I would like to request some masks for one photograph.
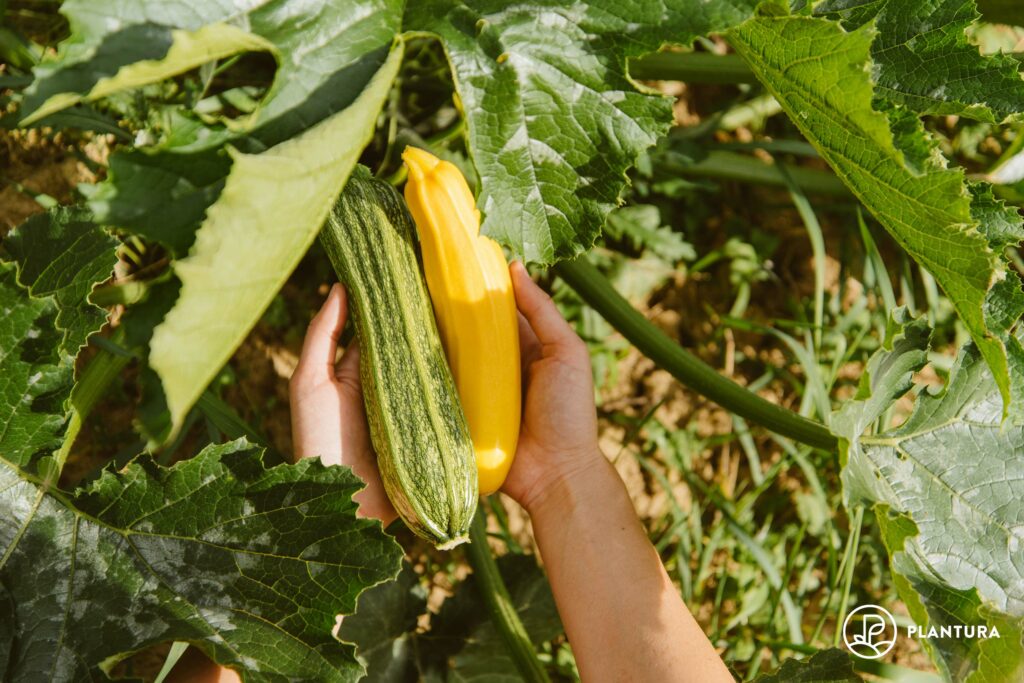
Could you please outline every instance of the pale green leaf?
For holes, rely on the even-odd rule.
[[[1024,622],[1017,618],[1001,613],[986,606],[979,596],[977,589],[955,589],[934,580],[926,563],[918,562],[911,540],[920,532],[908,516],[892,514],[887,505],[878,505],[875,510],[881,537],[888,551],[895,585],[915,624],[927,629],[932,628],[974,626],[975,638],[958,637],[926,639],[926,644],[939,668],[952,680],[974,683],[1002,683],[1021,680],[1024,675],[1024,658],[1020,655],[1024,644]],[[977,629],[981,625],[988,630],[995,628],[999,636],[979,637]],[[904,545],[911,538],[910,550]]]
[[[401,61],[402,50],[399,44],[351,107],[261,154],[234,154],[234,162],[223,192],[209,210],[188,257],[175,262],[175,271],[182,283],[179,300],[154,333],[151,342],[150,365],[161,377],[174,430],[180,425],[191,406],[255,324],[314,239],[364,146],[370,139],[377,116]]]
[[[909,375],[923,364],[928,335],[919,322],[904,319],[895,319],[891,340],[873,356],[868,367],[870,375],[855,399],[834,414],[831,425],[841,439],[842,478],[847,505],[874,506],[889,554],[896,585],[919,625],[983,625],[1000,629],[1001,637],[992,641],[935,639],[929,643],[938,663],[958,680],[998,681],[1009,672],[1024,673],[1024,649],[1021,645],[1021,622],[1024,617],[1024,476],[1024,427],[1002,425],[1001,396],[988,367],[973,343],[961,350],[945,390],[935,395],[924,389],[911,416],[899,427],[875,434],[866,427],[910,387]]]

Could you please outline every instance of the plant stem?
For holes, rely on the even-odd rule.
[[[669,372],[685,385],[734,413],[763,426],[774,432],[812,446],[830,450],[837,446],[837,440],[823,424],[805,418],[768,401],[723,376],[671,340],[624,299],[584,256],[571,261],[564,261],[555,266],[555,272],[580,295],[585,302],[593,308],[642,352],[659,366]]]
[[[482,503],[473,518],[470,529],[470,543],[465,545],[465,552],[493,624],[504,641],[521,676],[529,683],[548,683],[549,679],[538,658],[531,641],[516,611],[487,540],[486,525],[486,511]]]
[[[752,83],[756,82],[756,78],[750,68],[742,58],[735,54],[719,55],[703,52],[688,52],[666,51],[649,54],[639,59],[629,61],[629,73],[632,78],[640,80],[668,80],[692,83],[710,83],[719,84]]]
[[[674,171],[682,175],[777,186],[785,186],[785,181],[776,167],[752,156],[721,150],[712,150],[706,157],[693,164],[665,164],[666,170]],[[824,195],[848,199],[852,202],[855,198],[839,178],[830,172],[811,168],[793,167],[788,170],[793,181],[806,193]]]
[[[101,349],[97,355],[86,365],[72,391],[71,398],[72,409],[62,444],[55,456],[57,476],[61,472],[76,438],[86,418],[109,385],[120,373],[127,363],[131,360],[130,356],[118,355]],[[119,330],[114,336],[116,340],[120,340]]]

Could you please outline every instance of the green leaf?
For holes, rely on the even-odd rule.
[[[472,575],[458,585],[454,595],[446,600],[437,614],[431,615],[429,632],[417,632],[417,619],[426,612],[426,597],[415,572],[407,565],[398,579],[370,590],[361,597],[356,614],[345,618],[339,631],[340,639],[356,643],[358,656],[367,666],[368,680],[393,682],[416,681],[518,681],[522,679],[509,654],[505,642],[491,623]],[[556,637],[563,632],[548,582],[532,556],[507,555],[498,559],[498,566],[517,611],[533,642],[538,645]]]
[[[355,614],[344,619],[338,633],[339,640],[355,644],[358,658],[366,667],[369,680],[380,683],[413,681],[417,679],[416,654],[416,640],[417,620],[427,612],[427,591],[419,582],[419,577],[409,564],[404,563],[400,574],[396,579],[367,590],[360,596]]]
[[[0,308],[4,313],[0,318],[0,446],[0,456],[20,468],[27,468],[40,452],[50,452],[59,445],[61,430],[65,420],[59,404],[68,395],[72,383],[73,359],[58,352],[63,336],[55,327],[57,308],[52,299],[28,299],[16,281],[14,265],[0,263]]]
[[[0,381],[0,457],[23,470],[60,446],[68,417],[67,401],[73,383],[74,361],[86,339],[106,322],[106,312],[85,300],[95,284],[108,278],[116,261],[115,248],[118,242],[98,228],[83,209],[60,207],[31,218],[8,235],[3,246],[15,263],[0,263]]]
[[[56,59],[35,68],[36,81],[27,91],[23,111],[37,118],[84,99],[94,99],[122,89],[159,81],[217,59],[251,50],[269,50],[278,62],[273,86],[255,116],[243,125],[269,147],[352,105],[363,85],[377,72],[399,27],[401,4],[396,0],[365,0],[343,3],[262,2],[239,5],[232,3],[201,3],[187,8],[173,3],[156,5],[145,0],[100,4],[86,0],[69,0],[60,7],[71,26],[71,37],[61,45]]]
[[[807,660],[800,661],[792,659],[787,660],[775,673],[758,677],[755,683],[860,683],[864,680],[854,672],[849,655],[841,650],[834,648],[817,652]]]
[[[992,218],[990,202],[981,200],[967,188],[962,170],[947,169],[935,156],[933,143],[924,139],[920,123],[893,111],[893,120],[873,108],[874,90],[869,76],[872,64],[870,25],[848,33],[829,20],[784,15],[779,5],[768,5],[777,15],[761,14],[730,32],[729,39],[796,124],[847,185],[899,243],[942,286],[994,374],[1003,400],[1004,414],[1019,423],[1024,417],[1024,351],[1009,331],[1024,309],[1018,279],[993,247],[1001,247],[1003,241],[985,239],[996,231],[987,224]],[[1012,220],[1004,210],[1001,220]]]
[[[12,680],[91,680],[133,651],[154,643],[176,640],[194,643],[219,662],[245,672],[247,682],[292,679],[353,682],[363,673],[350,648],[338,644],[331,636],[336,614],[351,613],[362,590],[397,573],[402,549],[373,522],[357,518],[351,496],[364,485],[347,468],[325,467],[316,458],[264,470],[259,451],[242,441],[206,448],[197,456],[165,470],[145,457],[116,475],[108,471],[88,489],[69,497],[17,472],[6,463],[0,465],[0,579],[14,602],[14,640],[6,673]]]
[[[990,371],[973,343],[962,348],[942,393],[921,392],[913,414],[899,427],[877,434],[863,433],[868,424],[909,388],[909,374],[922,365],[928,337],[919,323],[898,315],[890,341],[872,357],[868,367],[870,376],[855,398],[833,416],[832,427],[841,438],[842,477],[846,506],[867,505],[875,509],[898,589],[916,622],[922,626],[952,624],[997,626],[1002,638],[986,641],[936,639],[929,644],[939,664],[957,680],[1014,680],[1006,672],[1024,673],[1024,649],[1021,645],[1021,629],[1024,616],[1024,568],[1019,561],[1024,543],[1024,499],[1021,494],[1024,477],[1024,427],[1002,425],[1001,396]]]
[[[370,139],[377,116],[401,61],[402,50],[399,44],[351,107],[297,136],[260,154],[234,153],[234,164],[223,191],[209,211],[188,257],[175,262],[174,269],[182,284],[179,300],[156,329],[151,340],[150,366],[160,375],[174,431],[211,380],[255,324],[314,239],[364,146]]]
[[[680,233],[673,231],[670,226],[662,225],[660,213],[657,207],[652,205],[634,205],[620,208],[609,214],[605,229],[606,234],[617,239],[628,239],[634,248],[647,248],[653,255],[673,264],[681,260],[696,260],[696,252]]]
[[[580,254],[592,245],[609,211],[615,207],[625,183],[624,171],[666,131],[672,120],[671,101],[661,96],[637,92],[627,76],[625,59],[656,50],[665,42],[688,43],[698,36],[732,26],[748,17],[757,0],[724,0],[714,3],[686,0],[624,6],[615,0],[589,0],[568,5],[541,0],[511,3],[488,0],[431,0],[409,3],[404,22],[405,30],[436,34],[444,42],[468,127],[470,150],[482,183],[477,202],[484,216],[483,231],[511,248],[519,258],[548,264]]]
[[[107,280],[117,260],[115,253],[118,241],[98,228],[89,210],[78,207],[56,207],[49,211],[30,218],[4,239],[4,247],[18,264],[18,281],[35,298],[53,297],[58,310],[56,326],[64,335],[59,347],[59,353],[76,356],[90,334],[100,328],[106,319],[106,311],[88,302],[87,298],[95,284]]]
[[[454,596],[445,602],[437,616],[431,620],[431,630],[424,638],[425,642],[421,650],[426,656],[421,667],[438,675],[447,670],[447,681],[520,681],[521,677],[501,636],[488,617],[472,575],[459,586]],[[549,584],[533,557],[522,555],[506,555],[498,559],[498,566],[517,612],[533,643],[538,646],[563,632]]]
[[[872,354],[860,378],[858,390],[853,401],[847,402],[842,409],[833,414],[830,424],[835,432],[841,434],[861,434],[885,413],[892,404],[912,388],[914,374],[926,364],[931,330],[924,318],[912,319],[906,308],[900,307],[892,312],[882,346],[883,352]]]
[[[959,590],[934,581],[927,570],[905,546],[906,541],[919,534],[919,529],[908,516],[895,514],[885,505],[878,505],[875,510],[882,538],[888,552],[897,590],[915,623],[924,628],[963,625],[983,626],[998,629],[999,637],[977,638],[939,638],[927,640],[926,644],[940,668],[948,678],[976,683],[999,683],[1017,680],[1024,674],[1024,659],[1021,654],[1024,643],[1024,625],[1020,620],[992,610],[983,603],[976,589]]]
[[[1019,73],[1020,63],[1008,55],[997,54],[984,56],[968,41],[965,30],[980,17],[974,0],[878,0],[866,3],[862,0],[827,0],[815,6],[815,14],[836,14],[843,17],[846,28],[856,28],[874,19],[877,33],[871,47],[878,96],[906,106],[919,113],[940,115],[955,114],[985,121],[997,121],[1024,111],[1024,82]]]
[[[231,167],[231,159],[225,154],[209,151],[193,154],[187,154],[165,151],[154,153],[135,151],[122,151],[111,156],[107,181],[88,189],[88,204],[99,222],[128,230],[147,239],[164,244],[176,255],[184,256],[193,243],[197,226],[201,224],[207,210],[219,196]]]

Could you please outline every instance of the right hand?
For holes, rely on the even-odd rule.
[[[607,464],[598,447],[596,410],[592,374],[588,349],[561,315],[551,298],[534,283],[521,263],[515,262],[509,266],[520,316],[519,330],[525,397],[522,423],[515,459],[502,490],[529,511],[541,502],[563,482],[596,468],[603,471]]]

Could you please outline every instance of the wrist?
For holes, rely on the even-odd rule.
[[[572,514],[588,502],[606,499],[617,488],[622,488],[621,480],[611,463],[599,452],[582,459],[579,465],[561,468],[546,477],[542,485],[537,487],[520,503],[532,519],[565,517]]]

